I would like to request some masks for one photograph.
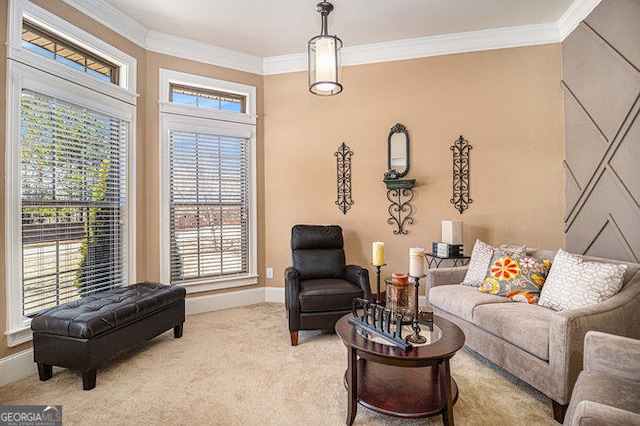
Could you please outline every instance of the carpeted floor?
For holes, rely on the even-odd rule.
[[[41,383],[36,375],[0,388],[0,405],[63,405],[63,425],[130,425],[134,424],[179,425],[344,425],[348,398],[342,382],[347,360],[346,349],[339,338],[332,332],[301,332],[299,347],[290,346],[283,304],[264,303],[252,306],[202,314],[187,317],[183,338],[176,339],[168,332],[112,362],[98,372],[96,389],[83,391],[80,373],[54,367],[54,378]],[[527,385],[494,367],[464,348],[451,359],[452,374],[459,386],[459,399],[454,408],[455,423],[459,425],[557,425],[552,418],[550,400]],[[442,425],[441,417],[413,420],[385,416],[359,406],[354,425]]]

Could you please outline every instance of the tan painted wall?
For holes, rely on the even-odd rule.
[[[563,131],[560,81],[561,71],[561,45],[551,45],[478,52],[343,68],[344,91],[336,97],[322,98],[308,94],[306,73],[265,76],[265,156],[266,266],[274,268],[274,280],[267,280],[267,286],[282,287],[284,270],[290,263],[290,228],[296,223],[341,225],[345,232],[347,263],[370,265],[372,241],[385,241],[386,263],[383,274],[408,270],[408,248],[415,246],[429,247],[441,237],[441,219],[460,219],[464,221],[465,252],[470,253],[476,238],[492,243],[526,244],[532,247],[558,248],[563,246]],[[392,226],[387,224],[389,204],[382,178],[387,168],[387,134],[398,121],[407,127],[411,141],[410,173],[405,178],[416,178],[413,222],[407,235],[394,235]],[[471,143],[471,195],[473,202],[461,216],[449,201],[452,195],[452,155],[449,148],[461,133]],[[344,215],[336,205],[336,150],[343,141],[353,150],[352,167],[353,207]]]

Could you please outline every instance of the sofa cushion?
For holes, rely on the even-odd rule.
[[[558,314],[553,311],[536,305],[518,303],[509,304],[484,304],[475,307],[473,315],[474,324],[488,332],[500,338],[545,361],[549,361],[549,329],[552,316]],[[495,299],[510,300],[510,299],[494,297]]]
[[[441,285],[433,287],[429,290],[429,300],[432,305],[451,314],[471,322],[474,322],[474,308],[479,305],[488,304],[499,304],[512,303],[512,300],[478,292],[476,287],[466,286],[458,284],[452,285]]]
[[[551,260],[545,259],[541,260],[529,256],[525,256],[518,258],[504,257],[500,257],[499,254],[494,254],[482,285],[478,289],[479,291],[509,298],[515,301],[534,304],[538,301],[541,287],[544,283],[551,265]]]
[[[599,262],[589,262],[560,249],[555,257],[544,287],[541,292],[539,304],[557,311],[561,311],[594,305],[608,299],[619,291],[622,285],[624,274],[629,265],[619,264]]]
[[[506,256],[514,256],[519,257],[524,255],[526,250],[526,246],[511,246],[503,245],[499,247],[492,246],[477,239],[474,245],[466,274],[462,284],[477,287],[481,285],[484,279],[491,261],[492,256],[497,253]]]

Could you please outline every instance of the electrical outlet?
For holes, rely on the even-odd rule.
[[[266,267],[266,278],[269,279],[273,279],[273,268],[268,267],[267,269]]]

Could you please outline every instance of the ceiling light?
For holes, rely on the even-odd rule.
[[[317,4],[316,9],[321,15],[322,24],[320,35],[313,37],[308,43],[309,75],[309,88],[310,92],[317,95],[326,96],[336,95],[341,92],[343,88],[340,82],[340,51],[342,47],[342,41],[336,36],[328,35],[327,20],[328,15],[335,8],[330,2],[321,2]]]

